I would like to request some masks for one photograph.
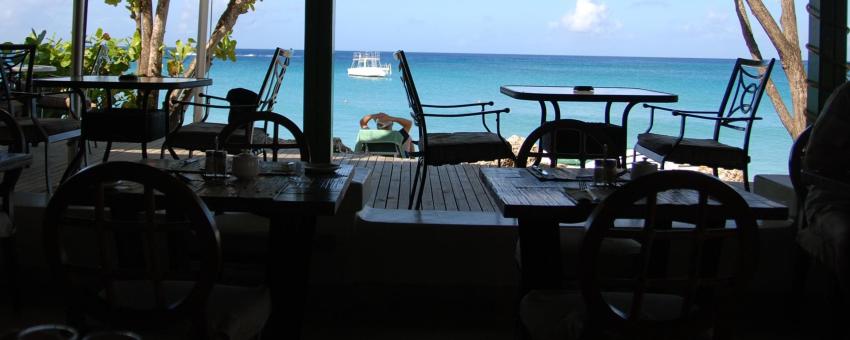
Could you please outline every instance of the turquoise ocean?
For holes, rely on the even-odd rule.
[[[731,59],[708,59],[519,55],[425,53],[407,52],[408,58],[422,102],[433,104],[454,104],[493,100],[496,108],[509,107],[512,111],[502,117],[501,130],[504,137],[515,135],[525,136],[538,126],[540,121],[540,108],[537,102],[516,100],[500,93],[500,85],[577,85],[635,87],[675,93],[680,101],[669,106],[697,110],[717,110],[735,60]],[[333,134],[350,147],[354,147],[360,116],[380,111],[409,119],[409,109],[392,52],[381,52],[382,63],[392,63],[393,73],[391,77],[377,79],[348,77],[353,51],[336,51],[334,59],[334,90]],[[758,113],[763,119],[755,123],[750,146],[751,159],[750,174],[787,173],[787,158],[792,140],[782,125],[766,94]],[[224,96],[229,88],[242,87],[258,91],[274,50],[256,49],[239,49],[236,62],[215,61],[209,72],[214,84],[207,90],[210,94]],[[303,51],[295,51],[274,110],[288,117],[301,126],[307,112],[303,112]],[[562,117],[590,121],[603,121],[605,103],[571,103],[561,102]],[[429,119],[429,131],[477,131],[482,128],[479,118]],[[631,112],[629,118],[629,144],[633,145],[637,134],[645,130],[649,121],[649,111],[638,105]],[[680,118],[661,113],[656,116],[654,131],[678,135]],[[686,131],[688,136],[710,138],[713,130],[713,124],[690,119]],[[771,76],[781,93],[787,93],[788,83],[778,63]],[[740,146],[742,137],[739,132],[726,129],[725,134],[721,133],[721,141]],[[226,122],[226,110],[214,110],[209,119],[216,122]],[[614,104],[612,122],[619,122],[624,104]],[[553,118],[550,105],[548,117]]]

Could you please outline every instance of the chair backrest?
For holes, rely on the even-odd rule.
[[[806,149],[814,126],[809,126],[799,135],[793,144],[790,153],[788,163],[790,181],[794,189],[797,202],[798,213],[797,217],[800,223],[805,223],[805,218],[801,215],[806,197],[809,189],[804,185],[802,179],[803,163],[806,153]],[[798,227],[803,228],[803,225],[798,225]]]
[[[292,49],[286,50],[277,47],[275,51],[268,68],[262,85],[258,93],[259,94],[258,111],[273,111],[276,103],[278,94],[283,81],[284,76],[290,63],[290,59],[293,53]]]
[[[32,92],[32,81],[33,68],[36,50],[35,45],[13,44],[0,44],[0,65],[6,73],[6,82],[11,86],[11,91],[28,92]]]
[[[278,161],[278,151],[286,149],[298,149],[301,161],[310,161],[309,147],[303,133],[297,125],[287,118],[277,113],[265,111],[240,114],[237,119],[224,127],[217,137],[220,149],[231,150],[272,150],[272,161]],[[258,122],[262,122],[266,133],[271,132],[266,140],[258,141],[255,135],[252,141],[245,137],[247,130],[249,135],[251,130]],[[285,140],[290,136],[294,142]],[[288,136],[284,133],[288,132]]]
[[[136,329],[165,328],[177,322],[192,321],[197,326],[205,317],[207,300],[219,275],[221,262],[219,235],[210,211],[192,190],[169,173],[136,162],[107,162],[85,169],[64,182],[54,193],[45,211],[43,228],[46,257],[55,281],[62,289],[69,308],[73,311],[114,327]],[[183,283],[177,290],[172,289],[175,281]]]
[[[108,64],[110,62],[109,51],[109,47],[105,44],[100,44],[93,50],[93,57],[90,70],[89,71],[89,75],[93,75],[96,76],[101,75],[102,69],[104,64]]]
[[[715,178],[698,172],[676,170],[659,172],[641,177],[625,185],[607,196],[591,214],[579,255],[579,275],[582,294],[588,309],[591,329],[611,331],[624,334],[624,338],[689,338],[695,338],[700,332],[734,316],[735,299],[742,294],[754,269],[757,244],[757,230],[755,219],[745,200],[731,187]],[[613,279],[600,262],[602,245],[614,239],[630,239],[641,243],[640,254],[629,262],[631,271]],[[667,312],[649,311],[647,306],[658,303],[649,301],[651,294],[662,294],[671,299],[663,306]],[[607,299],[612,286],[626,292],[626,302],[617,307]],[[651,321],[646,314],[654,316]]]
[[[722,102],[718,111],[721,118],[755,118],[771,74],[775,59],[766,61],[744,59],[738,58],[736,62],[729,80]],[[753,120],[745,121],[744,126],[727,121],[720,120],[715,123],[714,139],[719,141],[721,128],[722,127],[744,132],[744,151],[747,151]]]
[[[411,116],[414,123],[418,128],[420,137],[418,147],[420,152],[424,153],[427,148],[427,138],[423,138],[427,135],[427,128],[425,120],[423,108],[417,91],[404,50],[399,50],[394,53],[394,57],[398,62],[398,68],[400,72],[400,78],[404,87],[409,106],[411,110]]]
[[[574,159],[579,160],[581,167],[585,167],[584,162],[590,159],[616,158],[616,150],[611,137],[598,128],[599,124],[589,123],[571,119],[560,119],[562,120],[550,121],[545,123],[530,133],[518,150],[516,162],[516,167],[526,167],[529,157],[535,158],[535,163],[539,163],[540,158],[548,158],[554,161],[561,159]],[[531,150],[537,144],[537,151]]]

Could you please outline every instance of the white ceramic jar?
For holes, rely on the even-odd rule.
[[[255,178],[259,172],[259,161],[258,157],[248,150],[244,150],[233,158],[232,170],[233,174],[239,179],[246,180]]]

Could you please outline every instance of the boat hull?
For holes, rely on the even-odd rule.
[[[366,77],[385,77],[390,76],[391,72],[389,68],[375,67],[358,67],[354,68],[348,68],[347,73],[349,76]]]

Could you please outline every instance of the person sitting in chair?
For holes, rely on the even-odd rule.
[[[369,122],[372,120],[376,121],[376,125],[377,129],[386,130],[392,130],[394,122],[398,124],[402,127],[397,131],[402,135],[403,139],[404,148],[408,153],[413,151],[413,147],[411,142],[409,133],[412,127],[412,122],[407,119],[391,116],[383,112],[379,112],[377,113],[364,115],[360,120],[360,125],[361,129],[369,129]]]

